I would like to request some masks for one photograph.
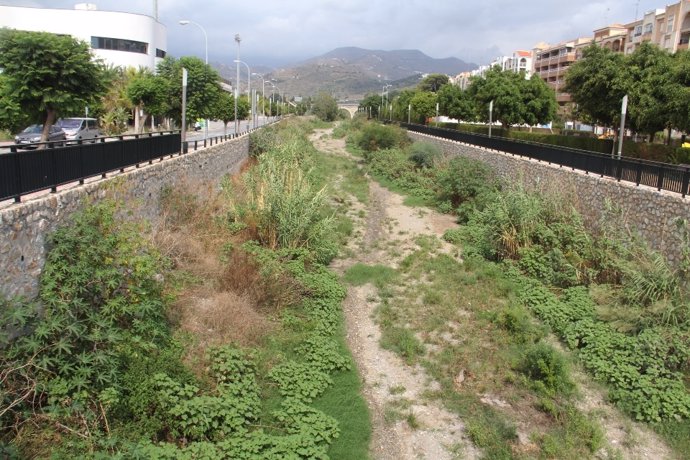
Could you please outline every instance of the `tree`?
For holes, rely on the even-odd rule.
[[[442,74],[430,74],[426,77],[419,83],[418,88],[421,91],[432,92],[436,92],[440,90],[443,86],[449,84],[449,76]]]
[[[380,94],[368,94],[360,101],[359,108],[365,110],[369,113],[372,118],[377,118],[378,116],[380,107],[382,103],[381,96]]]
[[[321,92],[315,98],[311,109],[313,114],[323,121],[335,121],[338,115],[338,105],[336,100],[332,96],[325,92]]]
[[[437,99],[435,93],[423,91],[417,91],[415,95],[412,98],[410,102],[415,120],[421,123],[425,123],[428,118],[435,116],[436,112],[436,103]]]
[[[672,107],[675,99],[681,91],[678,84],[673,77],[673,58],[669,53],[647,42],[643,42],[626,61],[626,74],[628,78],[629,112],[628,116],[629,124],[634,130],[648,134],[651,143],[656,133],[672,126]]]
[[[411,102],[417,91],[409,89],[403,89],[400,93],[394,100],[394,115],[398,120],[402,120],[407,121],[410,114],[408,113]]]
[[[623,55],[595,45],[590,45],[583,52],[583,58],[572,65],[566,75],[566,83],[565,90],[571,95],[572,99],[578,106],[579,112],[583,113],[594,123],[606,126],[614,126],[620,119],[621,100],[628,90],[628,81],[625,74],[625,61]]]
[[[452,84],[446,84],[437,93],[439,105],[439,112],[443,115],[460,120],[468,121],[472,121],[476,119],[475,106],[473,102],[466,91],[464,91],[456,85]]]
[[[168,110],[168,97],[169,91],[167,87],[168,82],[161,76],[155,75],[147,69],[140,69],[129,82],[126,88],[126,94],[128,99],[135,107],[135,125],[137,132],[141,132],[145,124],[145,120],[140,120],[140,112],[144,110],[151,115],[163,116]]]
[[[44,124],[41,141],[47,141],[49,130],[59,115],[70,115],[84,112],[85,107],[94,104],[104,90],[102,65],[98,62],[93,61],[87,44],[67,35],[58,35],[42,32],[31,32],[2,29],[0,33],[0,69],[3,76],[0,88],[0,100],[9,102],[10,110],[4,109],[0,119],[7,121],[8,113],[19,107],[28,122]]]
[[[557,110],[557,104],[554,90],[549,87],[538,75],[533,75],[529,80],[525,80],[524,75],[520,84],[523,101],[522,122],[531,126],[541,124],[545,124],[551,122],[555,117]]]
[[[223,121],[224,125],[224,134],[227,134],[227,127],[228,123],[235,120],[234,105],[234,95],[226,91],[222,91],[219,96],[216,102],[216,106],[214,108],[214,113],[211,119]],[[238,104],[238,118],[241,112],[239,103]]]
[[[523,123],[524,101],[521,92],[524,80],[523,75],[510,71],[504,71],[496,66],[486,72],[484,77],[473,77],[468,91],[470,96],[475,102],[475,109],[478,116],[482,121],[489,121],[489,105],[493,100],[493,120],[501,122],[504,128],[509,129],[511,125]]]
[[[211,119],[222,90],[220,86],[220,77],[218,73],[197,57],[183,57],[178,60],[168,55],[158,66],[157,73],[166,82],[168,107],[165,115],[174,120],[181,125],[182,75],[182,69],[186,68],[188,72],[187,99],[186,113],[187,125],[191,125],[197,118]]]

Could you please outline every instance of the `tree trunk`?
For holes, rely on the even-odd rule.
[[[671,143],[671,138],[672,130],[669,126],[668,131],[668,133],[666,141],[666,145],[669,146]]]
[[[46,111],[46,119],[43,126],[41,135],[40,140],[41,142],[45,142],[49,139],[49,135],[50,129],[55,122],[56,118],[56,110],[49,107]],[[40,149],[46,148],[46,144],[42,144],[37,147]]]

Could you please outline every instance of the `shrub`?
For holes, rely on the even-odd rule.
[[[567,394],[573,391],[574,385],[569,379],[567,366],[563,357],[549,345],[543,343],[539,343],[530,347],[525,354],[519,370],[531,380],[536,383],[538,388],[543,389],[548,393],[552,394],[559,393]]]
[[[442,152],[436,145],[424,142],[415,142],[409,146],[408,150],[409,156],[409,160],[413,162],[418,169],[428,169],[434,167],[436,163],[441,156]]]
[[[495,175],[488,166],[481,162],[461,157],[451,159],[444,167],[439,167],[435,174],[436,200],[440,203],[448,203],[449,207],[457,211],[461,221],[466,222],[470,215],[477,209],[483,209],[490,195],[499,188],[499,183]]]
[[[406,145],[409,141],[404,131],[395,126],[389,125],[384,125],[376,123],[367,123],[357,136],[356,145],[365,152],[371,152],[399,147]]]

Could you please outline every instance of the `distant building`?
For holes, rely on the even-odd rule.
[[[23,7],[0,6],[0,27],[28,31],[40,31],[72,36],[89,44],[95,57],[102,59],[108,65],[138,68],[142,67],[154,70],[157,64],[167,55],[167,28],[155,18],[147,15],[118,12],[98,11],[94,4],[82,3],[75,5],[74,9],[54,9]]]
[[[555,90],[557,103],[562,107],[571,101],[570,95],[562,90],[565,85],[565,76],[569,67],[581,57],[581,53],[577,53],[576,49],[583,48],[592,42],[592,38],[587,37],[563,42],[553,45],[539,44],[534,50],[534,72],[552,88]]]
[[[690,38],[690,1],[684,0],[665,7],[646,12],[642,19],[627,24],[628,35],[625,50],[625,54],[631,54],[644,42],[650,42],[672,53],[680,50],[687,49]]]

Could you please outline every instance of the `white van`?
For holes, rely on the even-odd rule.
[[[61,119],[55,124],[64,131],[67,140],[91,140],[95,139],[101,135],[97,125],[97,120],[93,118],[64,118],[66,119]]]

